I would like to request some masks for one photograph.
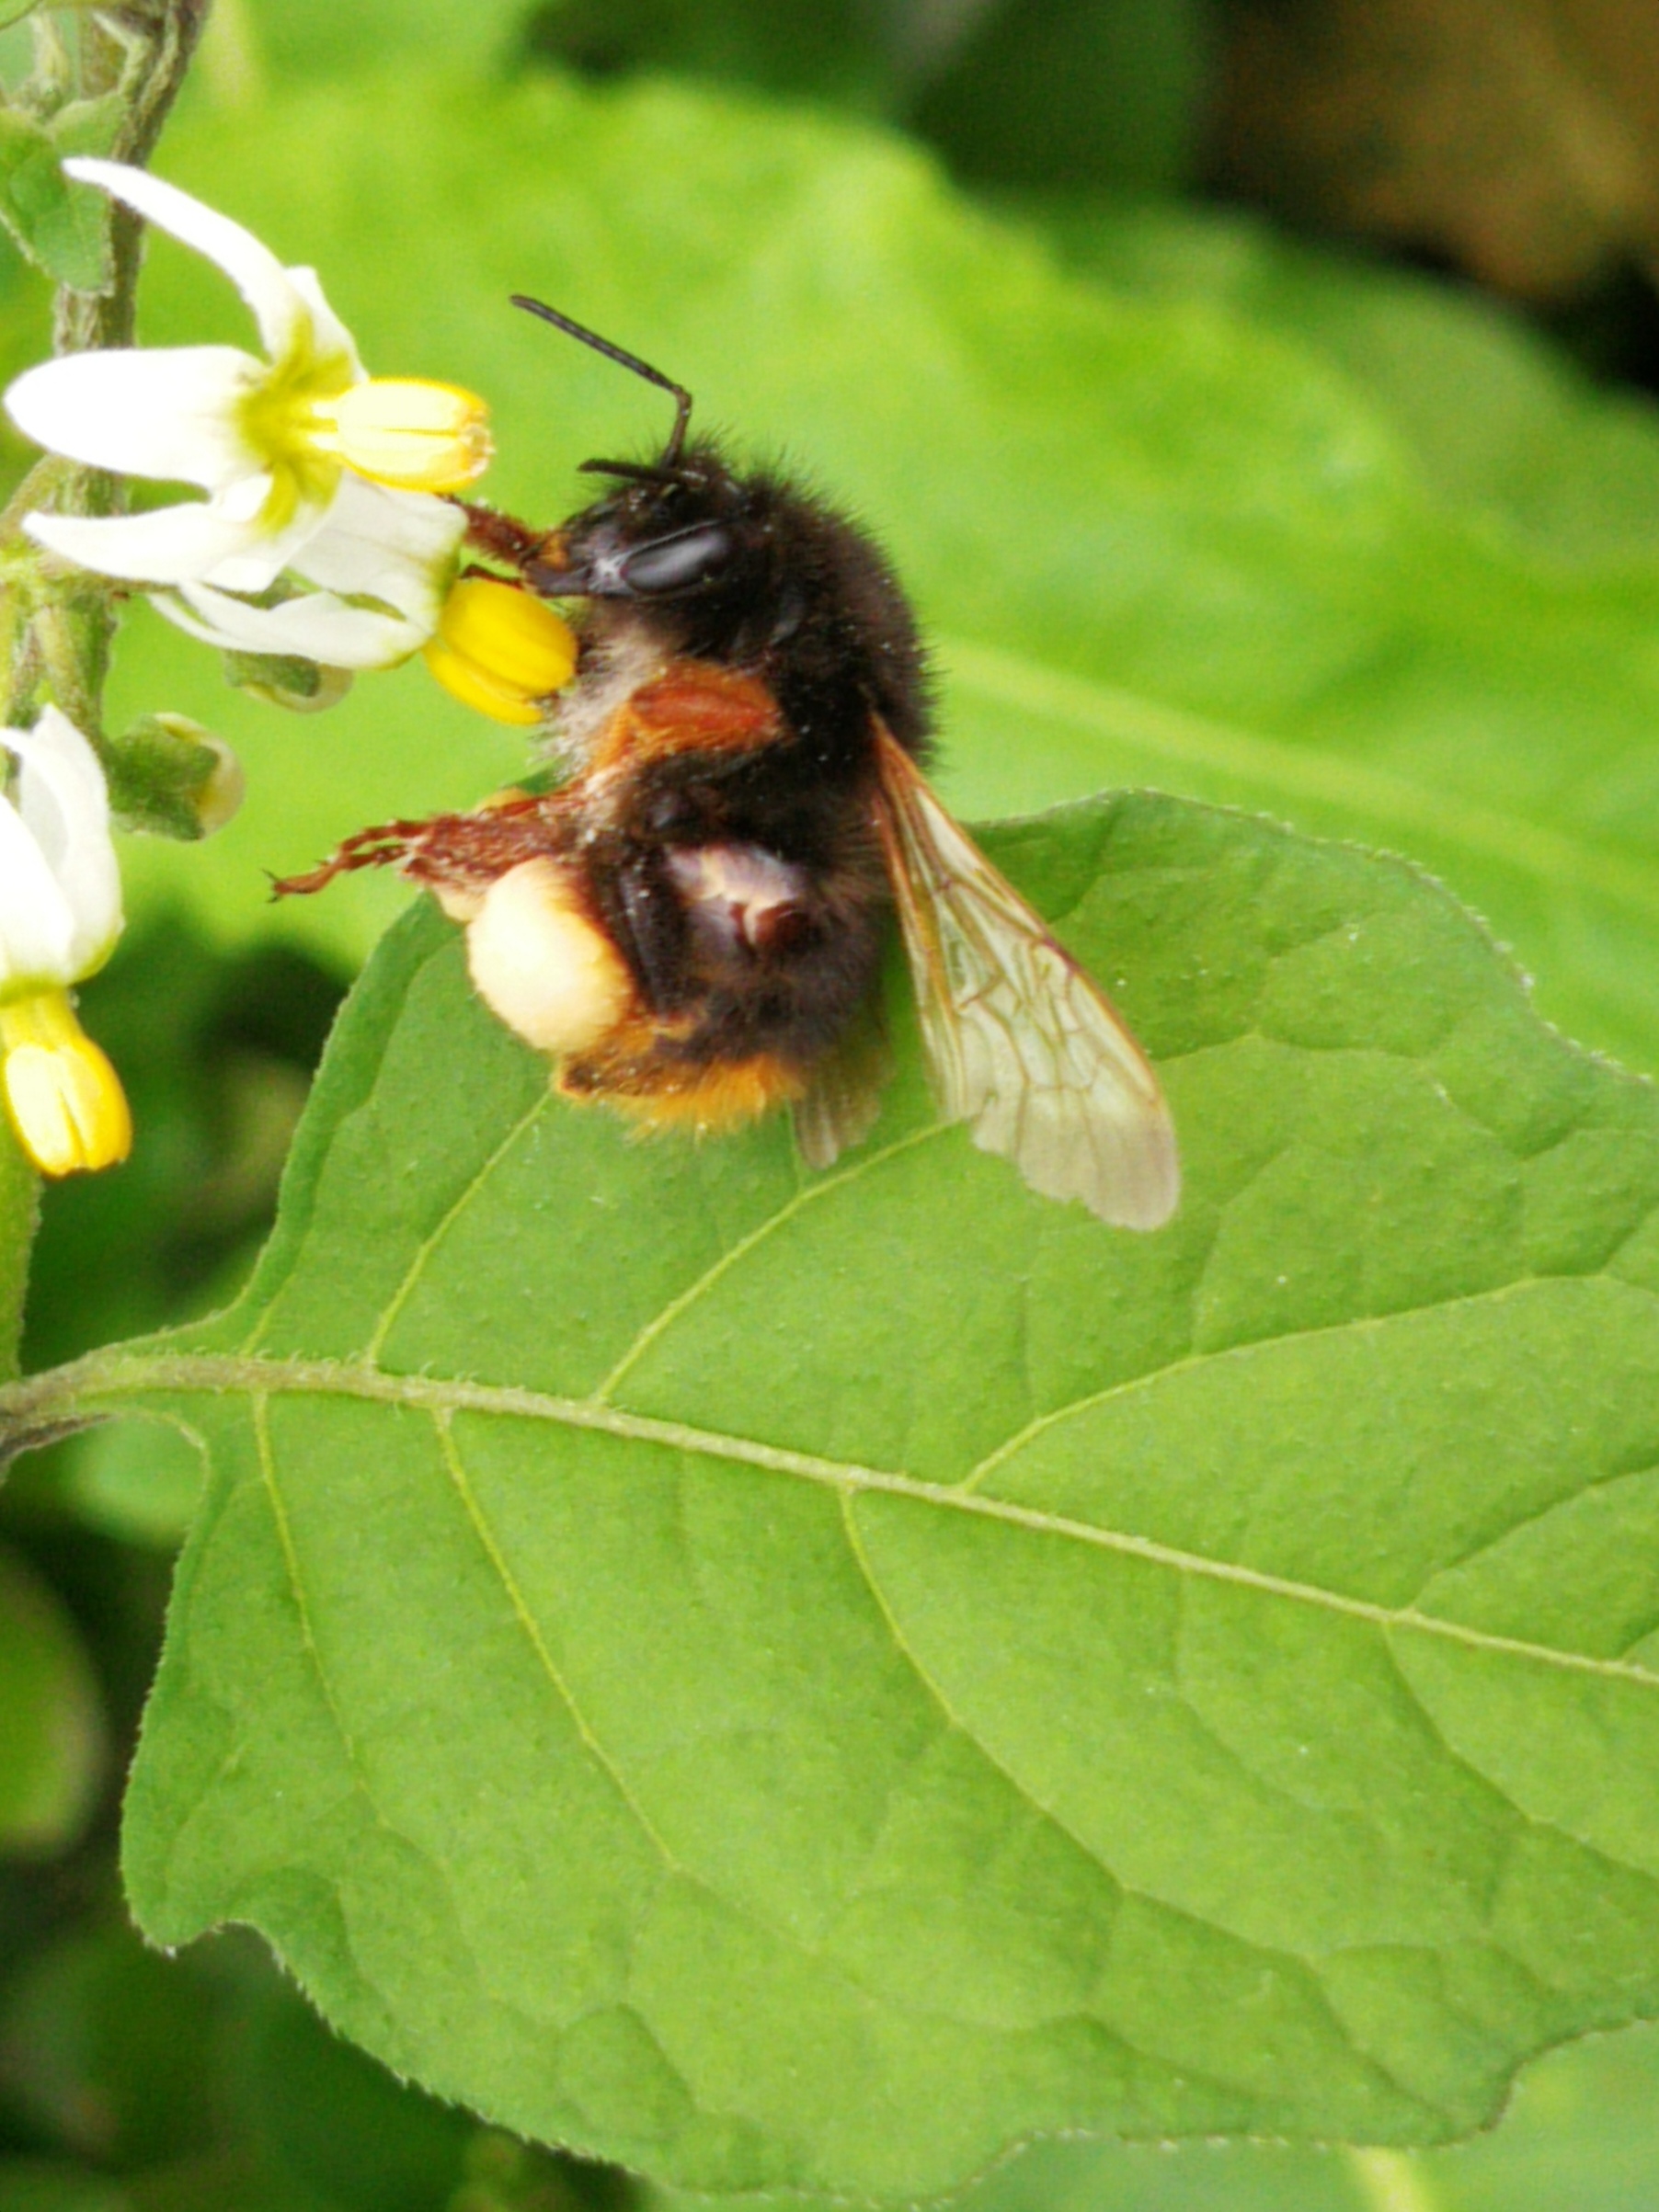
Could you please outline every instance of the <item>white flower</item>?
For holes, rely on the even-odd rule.
[[[226,346],[96,351],[63,357],[24,372],[6,395],[14,421],[35,441],[71,459],[122,473],[200,485],[208,497],[116,519],[30,514],[25,526],[40,542],[83,567],[143,582],[260,593],[320,533],[346,485],[360,477],[428,494],[463,487],[481,473],[490,454],[483,404],[456,387],[408,380],[369,381],[349,334],[326,303],[312,269],[285,268],[248,231],[147,172],[100,160],[76,157],[63,164],[67,176],[99,187],[204,255],[231,277],[254,314],[269,359]]]
[[[122,925],[120,876],[110,838],[109,804],[103,770],[88,741],[60,711],[47,706],[31,731],[0,730],[0,770],[17,762],[15,800],[0,780],[0,1085],[16,1135],[37,1167],[52,1175],[110,1165],[126,1157],[132,1139],[131,1115],[118,1078],[104,1054],[80,1031],[68,989],[103,964]]]
[[[408,657],[431,637],[437,625],[467,522],[459,507],[424,495],[394,491],[349,476],[343,480],[323,528],[288,560],[287,574],[312,587],[270,605],[254,604],[207,583],[187,583],[153,599],[159,610],[188,633],[225,651],[272,656],[296,656],[340,669],[388,667]]]
[[[0,1004],[45,988],[68,986],[94,972],[106,959],[122,927],[120,875],[110,836],[105,773],[90,744],[66,715],[48,705],[30,732],[0,729]],[[7,753],[18,763],[16,801],[5,795],[3,774]]]

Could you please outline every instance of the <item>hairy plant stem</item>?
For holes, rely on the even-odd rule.
[[[48,457],[32,471],[0,519],[0,647],[6,672],[0,719],[6,725],[28,724],[47,702],[58,704],[102,748],[99,712],[120,594],[37,551],[20,533],[22,517],[36,507],[83,517],[115,512],[119,490],[108,473]],[[64,84],[65,49],[56,23],[42,17],[36,98],[89,97],[117,92],[126,102],[109,157],[138,166],[148,162],[206,20],[209,0],[130,0],[82,23],[77,83]],[[137,281],[142,256],[141,224],[129,211],[109,203],[110,273],[107,289],[94,293],[60,286],[54,306],[54,351],[59,354],[131,345],[134,335]]]
[[[39,1181],[3,1113],[0,1113],[0,1383],[18,1373],[22,1317],[29,1256],[39,1218]]]
[[[120,491],[109,473],[49,456],[35,466],[0,517],[0,726],[28,726],[46,703],[57,704],[104,753],[100,708],[121,592],[54,561],[22,535],[22,519],[35,508],[83,517],[116,511]],[[25,99],[49,109],[69,99],[118,94],[125,103],[109,154],[134,166],[148,163],[207,17],[210,0],[118,0],[81,21],[74,42],[50,14],[37,17],[37,72]],[[54,350],[60,354],[129,345],[133,339],[142,241],[138,219],[111,201],[107,215],[111,247],[108,286],[96,293],[60,286],[54,307]],[[21,1319],[30,1249],[38,1220],[39,1180],[0,1119],[0,1380],[18,1373]]]

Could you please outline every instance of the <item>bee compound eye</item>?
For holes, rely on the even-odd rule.
[[[710,580],[727,564],[734,547],[730,530],[718,524],[702,524],[640,546],[629,553],[621,563],[620,580],[630,596],[663,596],[692,589]]]

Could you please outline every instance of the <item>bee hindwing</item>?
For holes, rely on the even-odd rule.
[[[814,1066],[807,1092],[793,1107],[796,1143],[805,1164],[818,1171],[830,1167],[841,1153],[863,1142],[879,1115],[881,1090],[891,1075],[891,1057],[875,1016],[868,1012],[837,1045]]]

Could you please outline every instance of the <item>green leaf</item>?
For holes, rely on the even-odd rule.
[[[182,1540],[199,1503],[202,1486],[201,1455],[189,1437],[166,1422],[132,1421],[103,1426],[67,1441],[61,1448],[61,1466],[54,1494],[82,1521],[124,1543],[171,1550]]]
[[[286,80],[373,70],[399,52],[419,60],[441,50],[447,68],[463,76],[504,60],[531,8],[531,0],[475,0],[464,9],[456,9],[450,0],[357,0],[346,9],[329,5],[329,0],[252,0],[246,6],[246,31],[278,77]]]
[[[542,0],[529,14],[523,44],[529,53],[601,77],[646,73],[703,76],[872,109],[892,106],[908,62],[921,61],[903,49],[932,42],[909,9],[858,0],[822,0],[811,9],[781,9],[764,0]]]
[[[60,1848],[76,1836],[88,1813],[102,1767],[103,1730],[96,1682],[73,1623],[51,1591],[19,1558],[0,1551],[0,1851],[29,1853]]]
[[[184,1969],[143,1946],[124,1921],[84,1924],[37,1954],[6,1989],[0,2073],[9,2104],[69,2151],[108,2165],[145,2165],[206,2147],[217,2117],[211,2090],[218,2025],[202,1998],[211,1984],[196,1960]]]
[[[1108,186],[1143,192],[1177,190],[1191,179],[1200,145],[1215,36],[1214,9],[1207,0],[1075,0],[1058,9],[1040,0],[1001,0],[1001,4],[966,11],[969,29],[910,108],[911,124],[945,151],[956,173],[985,182]],[[917,40],[925,39],[926,12],[918,8]]]
[[[1122,293],[1236,319],[1244,331],[1278,333],[1304,358],[1328,362],[1408,447],[1436,497],[1557,561],[1604,564],[1659,553],[1659,414],[1649,401],[1599,385],[1516,308],[1469,288],[1285,235],[1245,210],[1119,202],[1075,195],[1026,200],[1075,267]]]
[[[1659,2171],[1659,2033],[1650,2028],[1584,2042],[1547,2056],[1527,2069],[1498,2127],[1470,2142],[1426,2151],[1347,2154],[1251,2143],[1150,2146],[1056,2141],[1033,2146],[952,2200],[952,2212],[1646,2212]],[[646,2193],[641,2212],[724,2212],[708,2199],[653,2189]],[[800,2197],[742,2199],[748,2212],[803,2212]]]
[[[509,2126],[701,2189],[795,2187],[909,2198],[960,2183],[1023,2134],[1060,2129],[1438,2140],[1490,2119],[1517,2061],[1556,2038],[1659,2008],[1659,1674],[1652,1661],[1659,1399],[1659,1109],[1650,1089],[1584,1057],[1539,1025],[1480,931],[1410,870],[1168,799],[1104,800],[994,834],[990,849],[1112,989],[1163,1066],[1186,1154],[1187,1197],[1168,1232],[1137,1238],[1030,1196],[1008,1168],[933,1124],[907,1032],[899,1079],[871,1143],[827,1178],[803,1173],[781,1126],[715,1146],[648,1145],[548,1097],[543,1066],[477,1007],[452,929],[427,911],[393,932],[335,1034],[257,1283],[233,1314],[11,1392],[0,1409],[144,1408],[184,1422],[212,1463],[127,1806],[126,1877],[145,1932],[171,1945],[225,1918],[260,1927],[335,2024],[393,2067]]]
[[[1414,852],[1483,913],[1539,977],[1539,1006],[1574,1035],[1659,1069],[1659,561],[1644,555],[1573,570],[1493,530],[1489,507],[1433,486],[1382,410],[1309,345],[1188,301],[1133,300],[1065,275],[1039,236],[986,220],[902,142],[850,125],[663,85],[601,94],[533,80],[499,92],[405,75],[292,96],[168,136],[166,166],[267,234],[287,260],[315,263],[376,371],[442,374],[490,396],[501,443],[490,496],[532,519],[552,521],[587,494],[574,463],[661,436],[664,402],[505,305],[514,289],[551,297],[690,382],[704,422],[734,426],[748,450],[787,453],[887,537],[945,662],[944,787],[963,811],[999,814],[1141,779]],[[197,853],[133,848],[134,901],[190,899],[220,935],[270,928],[265,872],[303,869],[362,824],[476,800],[523,766],[518,740],[439,697],[420,667],[363,682],[330,714],[300,724],[223,690],[215,658],[140,610],[120,641],[114,726],[166,705],[223,733],[249,770],[245,814]],[[146,277],[145,331],[158,342],[246,336],[223,282],[159,240]],[[398,906],[397,886],[362,878],[276,910],[275,927],[359,954]]]
[[[63,154],[107,151],[123,106],[118,95],[97,100],[71,104],[47,125],[16,109],[0,108],[0,218],[28,258],[56,281],[82,291],[97,291],[108,282],[109,270],[109,203],[103,193],[66,179],[59,164]]]
[[[88,2168],[39,2160],[0,2159],[0,2212],[132,2212],[131,2200],[117,2183]]]

